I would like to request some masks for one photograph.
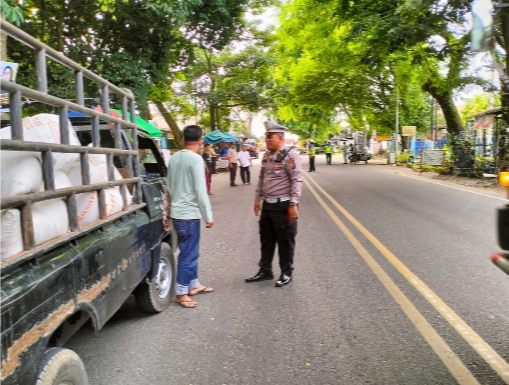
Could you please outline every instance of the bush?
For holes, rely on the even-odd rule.
[[[410,153],[403,153],[396,156],[396,161],[399,163],[407,163],[408,159],[412,156]]]

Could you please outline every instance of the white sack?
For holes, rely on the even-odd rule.
[[[21,228],[21,217],[19,209],[10,209],[8,210],[2,210],[1,215],[1,223],[0,254],[2,260],[10,257],[22,251],[23,251],[23,242]]]
[[[35,244],[37,245],[64,234],[68,232],[69,225],[67,209],[64,199],[55,199],[54,200],[39,202],[33,204],[32,208],[32,212],[34,228]]]
[[[80,227],[88,225],[99,219],[98,195],[96,191],[89,193],[83,193],[76,196],[78,211],[78,219]],[[106,208],[107,216],[120,212],[123,206],[121,194],[113,188],[105,189],[106,203]]]
[[[42,166],[37,154],[29,152],[7,151],[0,151],[1,173],[1,196],[4,197],[40,191],[41,184],[43,183]]]
[[[25,141],[61,144],[60,135],[59,116],[52,114],[39,114],[32,117],[23,118],[22,122]],[[55,170],[65,171],[68,166],[79,159],[79,155],[75,153],[61,153],[53,152],[53,165]],[[69,129],[69,144],[79,146],[81,145],[76,133],[70,121],[68,121]],[[9,126],[0,130],[0,139],[11,139],[11,127]]]

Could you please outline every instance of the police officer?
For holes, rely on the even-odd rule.
[[[333,148],[330,142],[327,142],[326,147],[325,145],[326,163],[327,165],[331,165]]]
[[[262,166],[255,194],[254,212],[257,217],[261,211],[261,215],[259,223],[261,247],[261,258],[259,262],[259,271],[252,277],[245,279],[248,283],[274,279],[272,267],[276,244],[278,248],[281,273],[280,277],[276,282],[275,287],[281,287],[287,285],[292,280],[295,245],[295,237],[297,233],[298,207],[302,187],[301,164],[298,149],[294,147],[284,148],[284,132],[288,129],[273,122],[265,121],[267,151],[262,160]]]
[[[315,162],[316,148],[314,142],[310,142],[307,153],[308,153],[309,157],[309,168],[308,172],[311,172],[316,171],[315,166]]]

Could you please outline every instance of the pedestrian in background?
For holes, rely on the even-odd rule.
[[[308,147],[309,164],[309,168],[308,172],[311,172],[316,171],[315,165],[315,161],[316,149],[315,145],[312,141]]]
[[[242,151],[238,153],[238,159],[240,166],[240,174],[243,184],[250,184],[250,168],[252,165],[251,157],[248,151],[247,150],[247,146],[243,144],[242,147]]]
[[[211,188],[211,181],[213,172],[212,153],[212,148],[209,144],[205,144],[204,147],[204,151],[202,155],[204,161],[205,169],[206,182],[207,192],[210,195],[212,195]]]
[[[257,217],[260,213],[259,229],[261,245],[261,258],[259,262],[259,271],[252,277],[245,279],[247,283],[257,282],[274,278],[272,267],[276,244],[278,248],[281,275],[274,286],[281,287],[286,285],[292,280],[295,248],[295,237],[297,233],[298,205],[300,199],[302,186],[301,167],[299,153],[297,147],[284,148],[284,133],[286,128],[273,122],[265,121],[267,151],[262,160],[262,166],[255,194],[254,212]]]
[[[238,163],[237,165],[238,159],[237,152],[235,148],[235,143],[230,143],[230,147],[228,150],[227,154],[229,166],[230,174],[230,186],[238,186],[235,182],[237,171]]]
[[[347,164],[348,160],[348,146],[346,142],[344,142],[342,149],[344,161],[343,164]]]
[[[213,224],[212,210],[206,187],[203,159],[198,153],[203,143],[201,127],[195,125],[185,126],[183,131],[184,143],[184,149],[179,151],[171,157],[168,166],[168,185],[171,196],[170,214],[177,236],[180,252],[178,258],[176,285],[176,302],[186,308],[195,308],[197,303],[189,297],[200,293],[210,293],[214,289],[200,284],[198,276],[198,267],[200,232],[200,218],[204,219],[206,228],[211,228]]]
[[[326,147],[325,145],[326,163],[327,165],[331,165],[333,148],[330,142],[327,142]]]

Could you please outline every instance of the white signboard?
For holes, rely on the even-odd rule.
[[[422,150],[421,155],[421,165],[428,165],[432,166],[443,165],[444,161],[444,150]]]

